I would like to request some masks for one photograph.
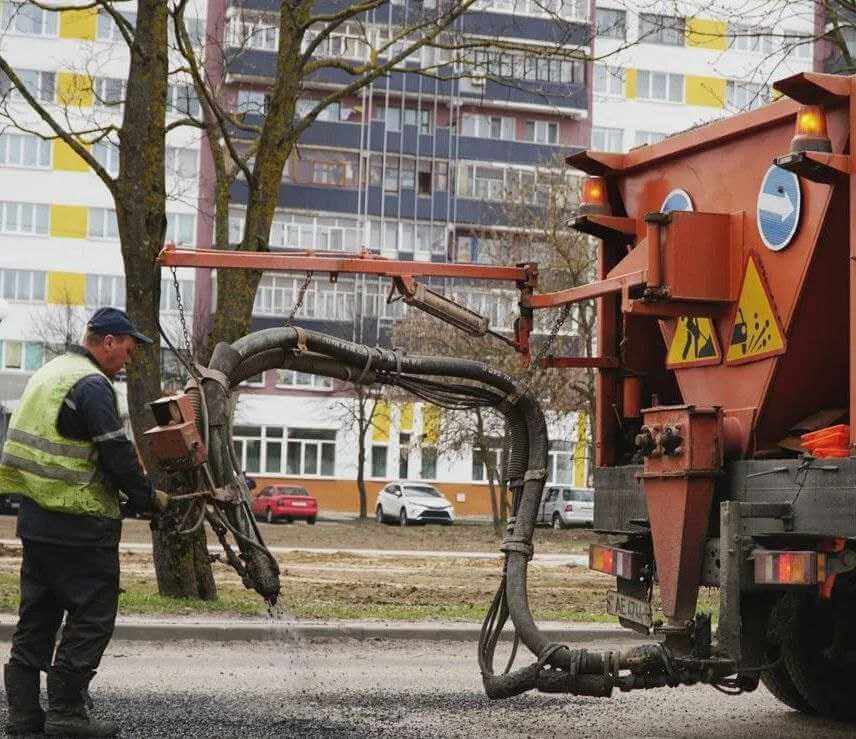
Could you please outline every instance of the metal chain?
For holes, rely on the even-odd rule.
[[[176,296],[176,301],[184,342],[184,350],[188,361],[192,366],[193,362],[193,353],[192,346],[186,321],[184,305],[181,294],[180,285],[177,275],[177,269],[174,267],[170,267]]]
[[[550,349],[562,327],[570,315],[572,304],[566,304],[562,308],[559,314],[556,318],[546,340],[538,348],[533,356],[528,369],[521,381],[523,393],[529,392],[530,386],[535,374],[539,368],[540,363]]]
[[[297,299],[291,309],[285,320],[284,325],[286,327],[290,326],[294,318],[304,302],[305,296],[313,277],[313,272],[307,272],[304,280],[299,289]]]

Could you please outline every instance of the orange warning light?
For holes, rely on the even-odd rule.
[[[810,151],[831,152],[831,142],[828,135],[825,110],[821,106],[811,105],[805,105],[800,108],[797,114],[796,121],[795,134],[791,142],[791,152]]]
[[[583,178],[581,188],[580,197],[579,212],[586,214],[607,214],[609,209],[607,204],[606,185],[604,178],[597,176],[588,176]]]

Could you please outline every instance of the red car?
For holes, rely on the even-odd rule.
[[[265,487],[253,500],[251,508],[256,518],[262,518],[270,523],[282,518],[288,523],[298,519],[306,520],[308,524],[314,525],[316,521],[318,508],[317,501],[305,488],[297,486],[279,485]]]

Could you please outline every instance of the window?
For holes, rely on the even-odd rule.
[[[257,473],[261,472],[262,427],[252,426],[235,426],[233,430],[233,440],[236,457],[242,470],[248,473]]]
[[[399,189],[399,161],[394,157],[387,160],[385,169],[384,170],[384,191],[388,193],[398,193]]]
[[[88,231],[89,238],[101,239],[118,240],[119,236],[116,212],[114,209],[98,208],[89,208]]]
[[[757,108],[770,102],[770,90],[768,86],[764,84],[760,84],[746,83],[733,80],[728,80],[726,90],[726,106],[732,109],[743,110],[751,110]]]
[[[555,441],[549,441],[548,464],[548,482],[568,484],[572,483],[573,456],[571,451],[567,442]]]
[[[420,196],[430,196],[432,191],[432,166],[430,161],[420,160],[418,167],[418,178],[417,182],[418,186],[417,191]]]
[[[303,148],[290,158],[284,171],[284,181],[299,184],[308,184],[341,187],[357,187],[357,154],[331,150],[311,149]]]
[[[540,121],[528,120],[524,122],[524,132],[523,141],[545,144],[558,144],[558,123],[545,121]]]
[[[597,63],[594,67],[594,72],[593,91],[597,94],[608,96],[624,96],[624,91],[625,74],[623,68],[604,65]]]
[[[11,340],[0,341],[0,351],[2,351],[2,368],[6,370],[16,370],[32,372],[38,369],[44,364],[45,358],[44,345],[37,342],[27,342]]]
[[[118,175],[119,171],[119,148],[111,142],[105,140],[93,144],[92,149],[92,153],[94,157],[108,173],[114,176]]]
[[[40,169],[51,168],[51,142],[32,135],[28,135],[8,133],[3,133],[0,137],[0,163],[7,166]]]
[[[681,103],[684,99],[684,77],[680,74],[676,74],[643,70],[637,70],[637,99]]]
[[[24,69],[15,70],[23,86],[38,100],[44,102],[53,102],[55,98],[55,73]],[[4,73],[0,72],[0,95],[7,96],[11,95],[14,100],[20,98],[10,79]]]
[[[801,34],[797,32],[788,32],[786,31],[783,36],[782,45],[786,54],[802,60],[811,60],[813,57],[813,47],[814,37],[810,35]]]
[[[311,390],[330,390],[333,386],[332,378],[312,374],[308,374],[291,370],[278,369],[277,372],[277,387],[284,387]]]
[[[685,19],[680,17],[643,13],[640,16],[639,41],[645,43],[652,43],[675,46],[685,46]]]
[[[167,222],[168,222],[165,241],[177,244],[189,244],[194,242],[196,230],[195,215],[191,214],[183,214],[167,213]]]
[[[237,97],[236,112],[255,115],[264,115],[268,113],[270,102],[270,95],[262,91],[242,89],[239,89]]]
[[[335,450],[336,430],[301,428],[289,428],[287,442],[286,473],[290,475],[310,475],[333,476],[335,472]]]
[[[39,302],[44,302],[46,295],[46,275],[45,271],[15,270],[4,269],[0,271],[0,297],[8,301]]]
[[[196,179],[198,175],[198,156],[197,149],[173,147],[167,146],[165,153],[165,164],[167,175],[171,175],[179,178],[190,179]]]
[[[473,72],[473,81],[478,82],[487,77],[495,79],[510,78],[559,84],[585,84],[585,64],[583,60],[561,58],[549,52],[540,52],[534,51],[530,54],[518,54],[500,53],[477,50],[466,54],[462,65]]]
[[[448,191],[448,162],[444,161],[434,161],[434,190],[437,191],[444,192]]]
[[[437,471],[437,448],[425,446],[421,450],[421,463],[420,478],[428,480],[436,479]]]
[[[418,126],[418,130],[420,134],[427,135],[431,133],[432,129],[432,118],[431,111],[427,109],[406,108],[404,111],[404,125],[414,126]]]
[[[38,235],[48,235],[50,220],[50,206],[43,204],[12,202],[0,202],[0,208],[2,208],[2,223],[0,227],[3,233]]]
[[[121,276],[87,274],[86,279],[86,307],[91,308],[109,306],[124,309],[126,304],[125,278]],[[163,280],[162,282],[162,294],[163,290]]]
[[[229,18],[227,28],[227,45],[236,48],[247,48],[268,51],[274,51],[278,50],[279,30],[277,23],[259,16],[254,17],[248,14],[237,14]]]
[[[5,0],[2,5],[2,25],[0,31],[31,36],[40,36],[55,37],[57,33],[59,12],[51,12],[38,7],[28,2],[15,2],[11,0]]]
[[[96,38],[101,41],[108,41],[112,42],[119,41],[123,41],[123,37],[115,20],[111,14],[102,9],[98,13]],[[121,14],[129,23],[132,27],[136,27],[136,13],[130,12],[122,12]]]
[[[178,311],[178,301],[176,293],[174,281],[171,279],[161,279],[161,286],[159,310],[164,311]],[[179,290],[181,294],[181,301],[186,310],[193,305],[194,297],[195,284],[193,280],[179,280]]]
[[[648,145],[652,145],[658,143],[666,138],[666,134],[657,132],[637,130],[635,134],[635,146]]]
[[[623,149],[623,129],[600,127],[592,127],[592,149],[597,151],[614,152],[621,152]]]
[[[119,78],[111,78],[99,77],[92,80],[94,103],[95,107],[109,107],[121,109],[125,99],[126,91],[126,80]]]
[[[500,140],[515,140],[515,119],[511,117],[465,113],[462,117],[462,135],[467,136]]]
[[[773,33],[772,28],[766,27],[742,25],[729,23],[727,28],[732,50],[750,53],[771,53],[773,49]]]
[[[384,119],[386,124],[387,131],[392,131],[396,132],[401,131],[401,110],[397,107],[387,107],[385,110],[385,115]]]
[[[240,382],[240,386],[245,387],[265,387],[264,372],[252,376],[245,379]]]
[[[411,435],[408,433],[399,433],[399,463],[398,476],[402,479],[409,479],[409,467],[410,443]]]
[[[168,114],[198,116],[200,112],[200,105],[197,97],[195,88],[190,85],[169,85],[166,104],[166,109]]]
[[[480,449],[472,449],[472,481],[488,481],[488,476],[487,461],[494,470],[494,475],[499,468],[499,449],[489,449],[486,454]]]
[[[626,11],[604,8],[596,8],[596,32],[598,37],[624,40],[626,37]]]
[[[387,474],[387,446],[374,444],[371,448],[371,476],[375,478],[385,478]]]

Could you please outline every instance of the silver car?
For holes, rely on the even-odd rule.
[[[378,493],[375,513],[377,522],[394,521],[403,527],[410,524],[432,522],[450,525],[454,522],[454,509],[451,503],[435,488],[429,484],[416,481],[401,480],[388,484]]]
[[[573,488],[569,486],[553,485],[548,484],[545,488],[539,508],[537,523],[551,526],[555,529],[560,529],[575,525],[585,525],[589,526],[593,525],[594,496],[593,491],[589,489]]]

